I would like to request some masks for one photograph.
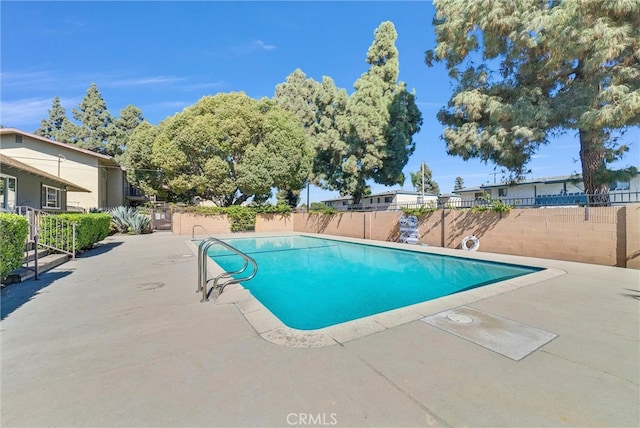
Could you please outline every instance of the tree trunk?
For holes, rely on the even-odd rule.
[[[579,130],[580,146],[580,156],[584,189],[588,196],[590,204],[599,205],[608,205],[609,201],[607,183],[600,183],[597,178],[597,172],[606,167],[605,162],[605,149],[603,139],[599,132],[590,132],[581,129]]]

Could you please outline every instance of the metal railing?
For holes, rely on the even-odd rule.
[[[214,290],[218,289],[218,296],[222,293],[227,285],[241,283],[254,278],[258,270],[258,265],[254,259],[241,251],[222,241],[216,238],[208,237],[201,241],[198,246],[198,288],[197,293],[202,292],[202,302],[208,301],[211,294]],[[232,272],[224,272],[213,278],[208,278],[207,263],[207,252],[213,245],[220,245],[243,258],[244,264],[242,268]],[[253,271],[249,276],[241,278],[234,278],[233,275],[239,275],[246,271],[250,262],[253,266]],[[211,288],[207,291],[207,286],[210,281],[214,281]],[[221,283],[218,282],[224,278],[227,278]]]
[[[206,235],[211,235],[204,226],[203,226],[199,224],[195,224],[192,228],[192,240],[195,239],[195,230],[196,228],[200,228],[204,231]]]
[[[489,206],[494,202],[498,202],[518,208],[536,208],[576,206],[585,207],[609,206],[640,202],[640,191],[605,191],[592,194],[585,192],[550,194],[538,195],[534,197],[508,197],[494,196],[489,200],[483,197],[467,198],[453,198],[445,201],[441,200],[433,200],[422,202],[392,203],[360,203],[333,207],[340,211],[399,211],[404,208],[413,209],[418,208],[449,209],[466,209],[474,207]]]
[[[18,206],[14,211],[18,214],[26,217],[29,223],[29,230],[28,243],[35,243],[35,247],[36,253],[39,246],[50,250],[67,254],[71,256],[75,261],[76,249],[76,231],[77,223],[47,212],[26,206]]]

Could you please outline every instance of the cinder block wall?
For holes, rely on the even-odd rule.
[[[195,235],[214,234],[222,234],[231,232],[231,225],[226,214],[214,215],[202,215],[191,213],[172,212],[172,231],[174,235],[187,235],[191,236],[194,225],[201,225],[205,230],[199,227],[195,228]]]
[[[261,214],[256,216],[255,232],[289,232],[293,231],[293,219],[291,215],[273,214]]]
[[[640,269],[640,204],[634,204],[625,206],[625,216],[626,222],[624,230],[626,239],[625,244],[625,253],[626,267],[636,269]],[[619,232],[623,228],[619,227]]]
[[[487,212],[474,212],[467,210],[441,210],[419,217],[419,243],[440,247],[459,248],[463,238],[474,234],[480,241],[479,251],[563,260],[640,269],[640,204],[630,204],[626,206],[588,208],[515,209],[505,213]],[[295,213],[289,215],[269,214],[257,215],[255,232],[288,232],[321,233],[331,235],[387,241],[398,241],[400,236],[399,222],[402,212],[348,212],[330,215]],[[177,235],[191,235],[193,226],[199,223],[211,234],[230,233],[231,227],[226,215],[207,216],[188,213],[173,213],[173,233]],[[196,234],[203,234],[203,230],[196,228]]]
[[[581,262],[640,269],[640,204],[626,206],[583,208],[517,209],[503,213],[491,212],[474,212],[467,210],[442,210],[420,217],[419,226],[420,236],[419,243],[450,248],[459,248],[464,237],[474,235],[480,239],[480,251]],[[398,221],[402,213],[390,212],[356,212],[330,215],[310,214],[293,214],[293,231],[325,234],[390,241],[398,241],[400,234]]]
[[[480,239],[480,251],[592,263],[614,266],[624,266],[626,262],[622,257],[620,249],[625,247],[619,242],[625,238],[618,233],[618,227],[620,212],[625,207],[599,207],[586,210],[582,208],[528,209],[515,210],[505,213],[486,212],[478,213],[467,211],[451,211],[447,213],[445,226],[446,246],[450,248],[458,248],[464,236],[473,235]]]
[[[357,238],[364,238],[371,233],[367,231],[373,226],[367,226],[366,219],[367,215],[372,213],[354,212],[348,212],[346,213],[339,213],[331,215],[300,213],[293,213],[293,230],[297,232],[310,233],[318,233]]]

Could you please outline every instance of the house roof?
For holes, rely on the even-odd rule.
[[[409,191],[399,190],[391,190],[389,191],[376,193],[374,194],[363,196],[362,199],[370,198],[375,197],[389,196],[402,195],[417,196],[421,196],[420,192]],[[336,201],[349,200],[354,199],[350,196],[343,197],[323,200],[323,202],[332,201]],[[430,193],[425,193],[424,196],[438,196]]]
[[[482,191],[484,189],[498,188],[537,184],[549,184],[570,182],[575,180],[582,181],[582,174],[574,174],[572,175],[568,175],[548,177],[536,178],[527,179],[513,183],[504,182],[492,184],[483,184],[478,187],[466,188],[461,189],[460,192]]]
[[[0,135],[21,135],[69,150],[70,150],[86,154],[100,159],[106,163],[119,166],[118,162],[111,156],[106,155],[89,150],[78,147],[74,145],[60,142],[13,128],[0,128]]]
[[[5,155],[0,154],[0,165],[4,165],[47,179],[67,187],[67,191],[80,192],[86,192],[90,193],[91,191],[68,181],[52,175],[46,172],[31,166]]]

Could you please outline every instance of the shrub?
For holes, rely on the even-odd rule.
[[[9,213],[0,213],[0,240],[2,244],[0,247],[0,275],[1,279],[5,278],[15,269],[21,266],[24,254],[25,244],[29,231],[29,224],[26,218],[17,214]]]
[[[502,200],[498,199],[494,199],[488,192],[484,192],[481,198],[483,201],[483,203],[479,205],[475,205],[471,207],[471,211],[476,212],[492,211],[499,212],[507,212],[514,208],[514,205],[506,204]]]
[[[429,206],[425,206],[417,208],[409,208],[403,207],[402,210],[405,215],[420,217],[435,212],[437,208],[433,205],[427,205]]]

